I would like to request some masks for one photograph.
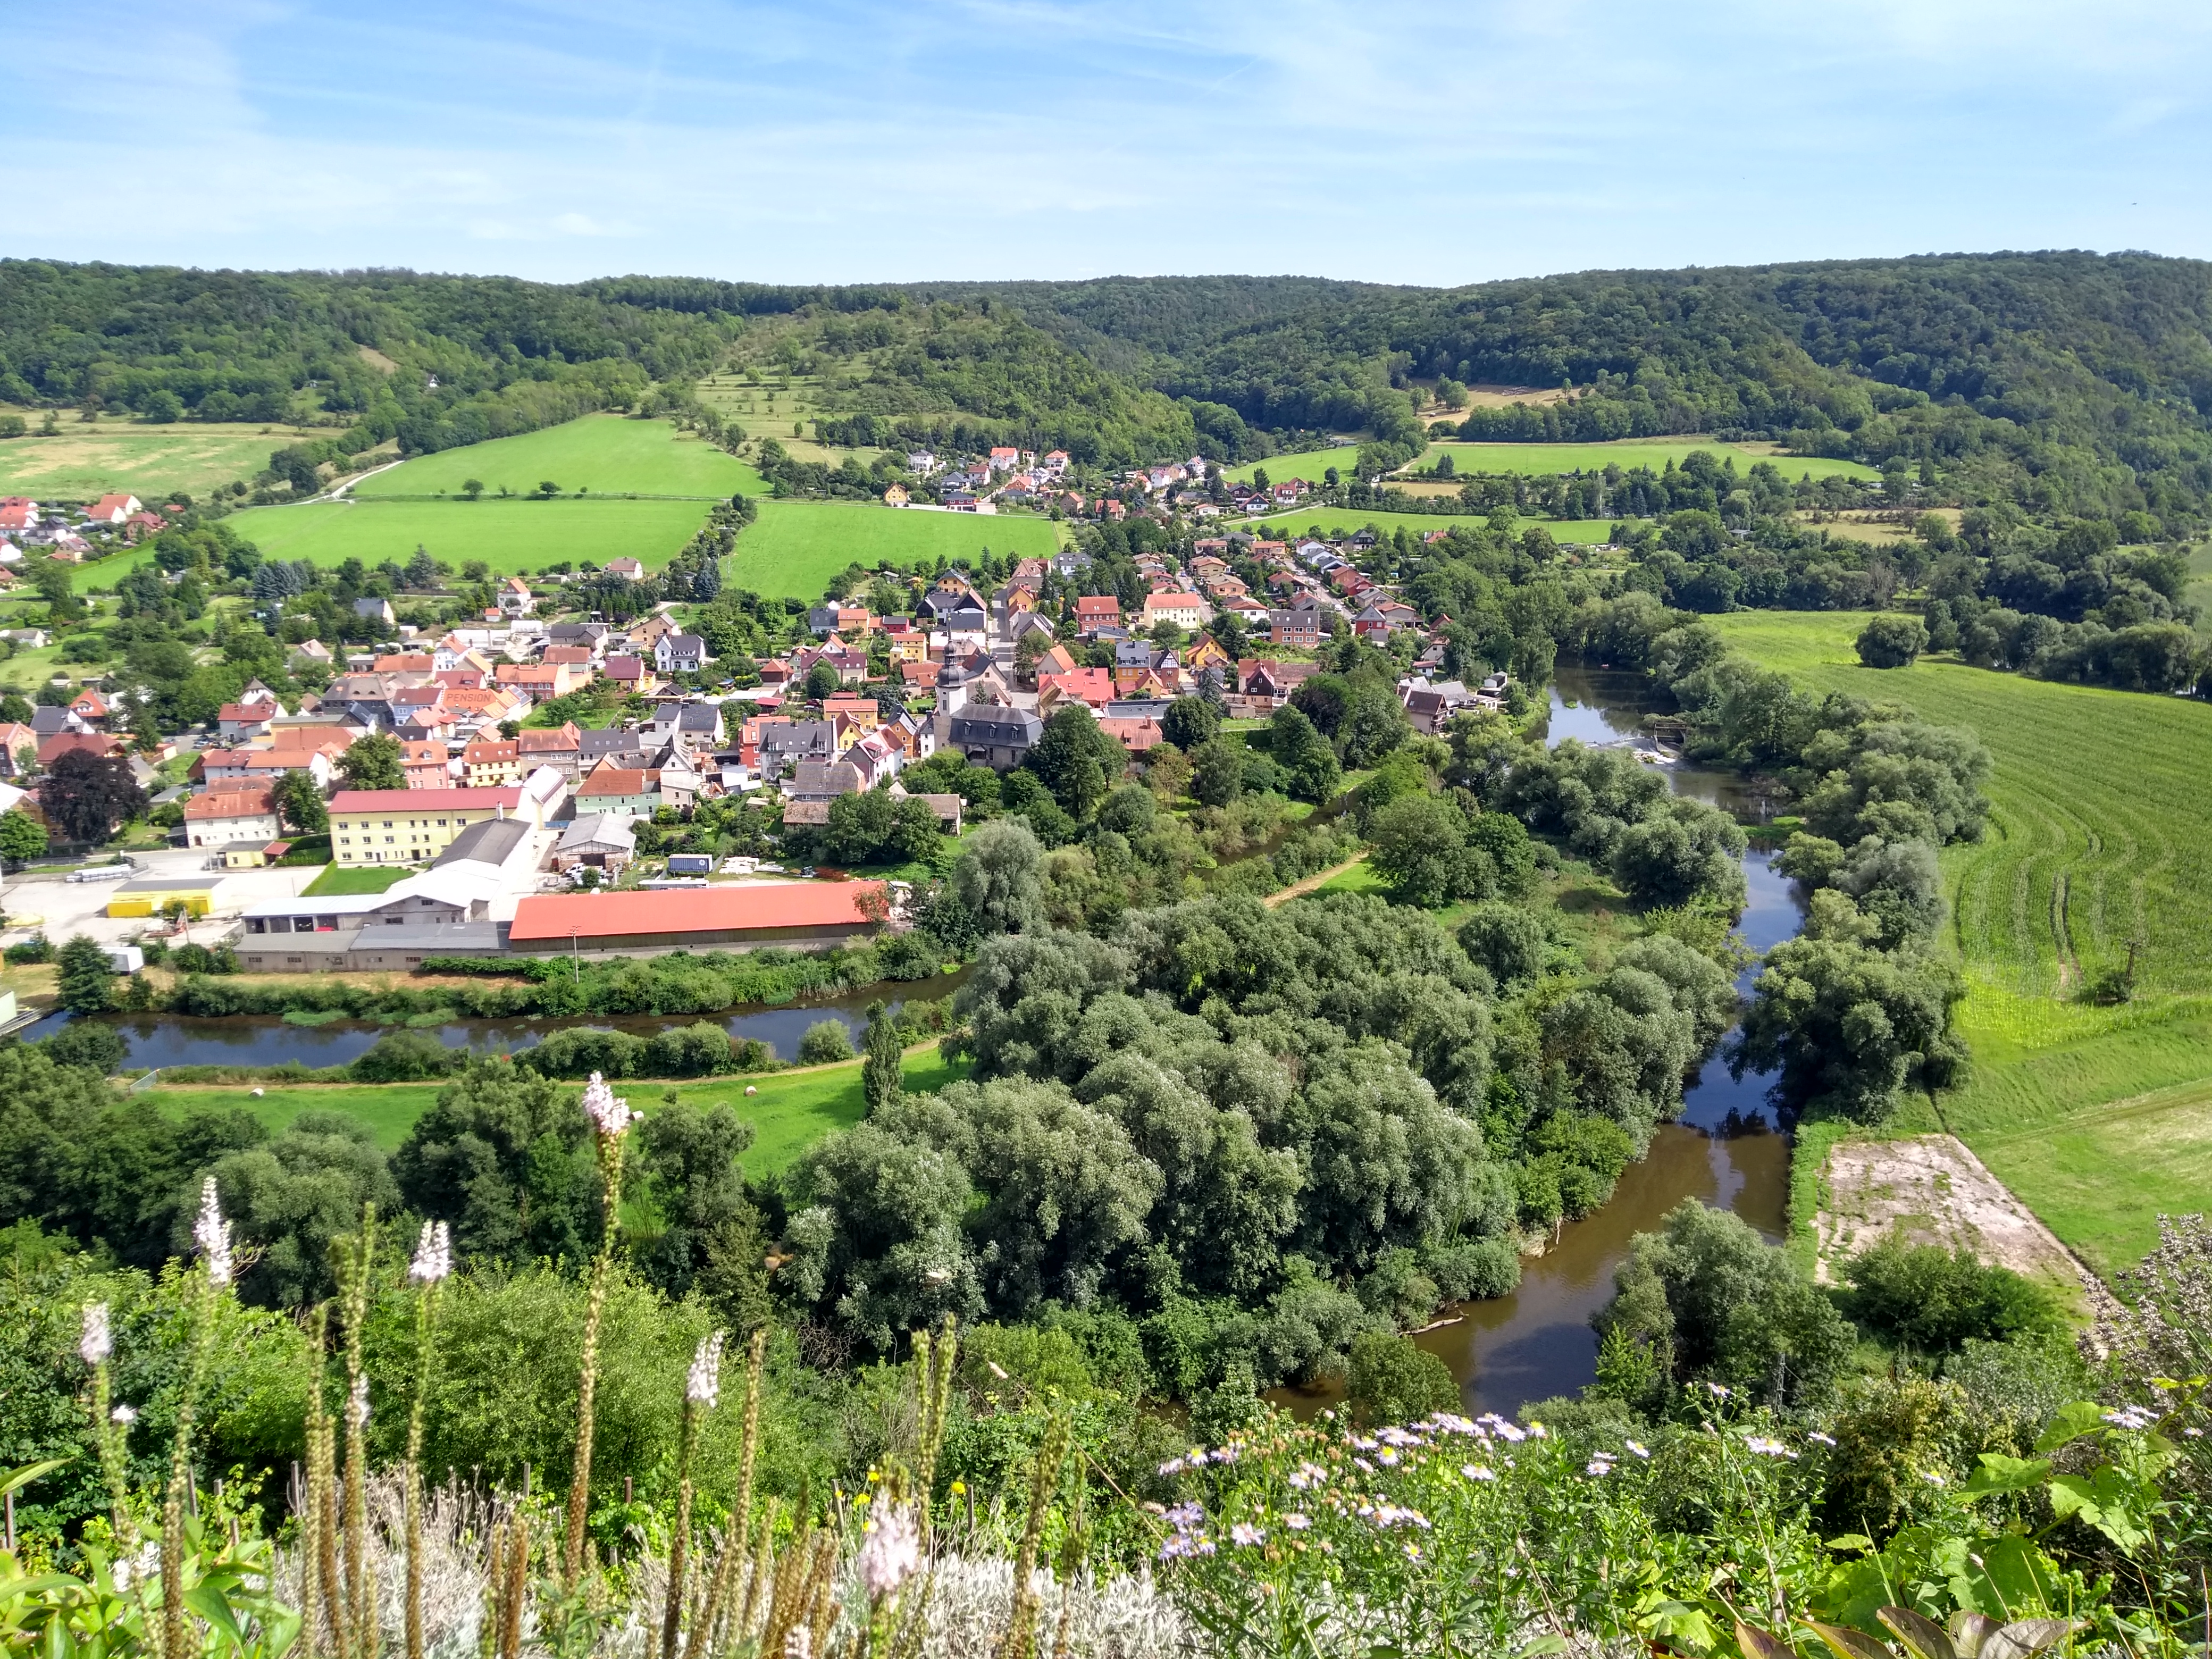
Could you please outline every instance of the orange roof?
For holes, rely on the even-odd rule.
[[[480,764],[495,763],[518,759],[520,751],[517,744],[513,741],[496,740],[471,742],[464,748],[463,756],[464,764]]]
[[[648,770],[623,769],[603,764],[586,776],[578,790],[580,795],[596,797],[641,795],[652,792],[657,775]]]
[[[182,815],[189,821],[253,816],[266,816],[274,813],[272,791],[266,786],[244,787],[224,786],[185,801]]]
[[[333,753],[343,753],[360,733],[353,728],[322,724],[313,724],[301,726],[276,726],[271,732],[271,747],[276,750]]]
[[[881,882],[792,882],[631,892],[527,896],[520,899],[509,939],[515,943],[644,935],[714,933],[741,930],[866,926],[870,919],[860,909],[863,896],[885,892]]]
[[[401,653],[377,657],[373,665],[373,672],[430,672],[434,669],[434,660],[430,655],[422,653]]]
[[[562,726],[550,729],[521,730],[517,739],[520,753],[562,753],[580,749],[580,732],[573,722],[564,722]]]

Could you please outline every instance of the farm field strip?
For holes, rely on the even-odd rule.
[[[156,427],[103,422],[88,428],[71,417],[54,436],[0,441],[0,495],[24,495],[40,499],[88,500],[110,492],[134,493],[149,506],[157,507],[174,490],[204,497],[218,484],[251,478],[267,466],[272,452],[300,441],[291,428],[256,424],[179,423]]]
[[[1520,474],[1531,477],[1601,470],[1611,465],[1628,471],[1643,465],[1661,471],[1671,459],[1678,467],[1691,453],[1701,452],[1731,459],[1740,475],[1760,461],[1771,461],[1792,482],[1808,473],[1816,480],[1834,475],[1869,479],[1879,476],[1872,468],[1845,460],[1766,453],[1739,446],[1698,441],[1625,441],[1613,443],[1480,442],[1436,440],[1413,465],[1422,471],[1432,468],[1442,455],[1452,456],[1456,474]],[[1261,469],[1278,483],[1297,477],[1317,483],[1330,465],[1348,476],[1358,461],[1358,445],[1274,457],[1224,471],[1228,478],[1248,481]]]
[[[886,560],[906,568],[943,558],[974,557],[984,549],[1027,556],[1050,556],[1061,544],[1060,526],[1051,520],[1028,516],[993,516],[893,508],[870,502],[778,501],[762,501],[757,521],[742,532],[724,567],[726,583],[772,597],[819,598],[830,580],[854,561],[871,568]]]
[[[583,489],[594,495],[633,493],[650,496],[724,500],[732,494],[765,495],[768,484],[752,467],[704,439],[679,433],[670,422],[599,413],[534,432],[416,457],[362,481],[352,493],[361,498],[459,495],[466,480],[477,479],[495,496],[502,487],[519,496],[550,480],[569,495]]]
[[[1348,534],[1370,526],[1379,530],[1442,531],[1456,525],[1475,527],[1487,523],[1485,516],[1412,514],[1350,508],[1296,508],[1264,518],[1237,520],[1234,526],[1273,536],[1302,535],[1317,528],[1325,535]],[[1558,520],[1527,518],[1517,520],[1517,530],[1534,526],[1547,530],[1557,542],[1590,544],[1608,542],[1615,521],[1608,520]]]

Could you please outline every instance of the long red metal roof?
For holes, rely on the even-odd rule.
[[[520,901],[509,941],[516,943],[635,936],[867,925],[869,919],[860,908],[863,895],[884,893],[882,882],[803,882],[737,884],[686,889],[526,896]]]

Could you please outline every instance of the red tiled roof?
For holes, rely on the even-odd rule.
[[[223,787],[191,798],[184,804],[183,817],[191,821],[273,815],[272,791],[266,786],[251,788]]]
[[[654,786],[655,774],[648,770],[626,769],[611,767],[603,764],[587,775],[579,787],[579,795],[591,797],[642,795],[650,793]]]
[[[331,813],[398,811],[431,811],[488,808],[502,805],[510,811],[519,810],[524,793],[519,787],[495,787],[341,791],[331,799],[329,807]]]
[[[864,895],[884,895],[882,882],[794,882],[634,892],[527,896],[520,899],[509,939],[516,943],[605,937],[868,925],[860,905]]]

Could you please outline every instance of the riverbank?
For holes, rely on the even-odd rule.
[[[1972,727],[1992,756],[1988,833],[1941,854],[1953,916],[1944,937],[1968,984],[1954,1018],[1972,1054],[1965,1085],[1935,1098],[1912,1097],[1878,1134],[1954,1133],[2074,1252],[2108,1279],[2155,1246],[2158,1215],[2212,1210],[2212,849],[2203,838],[2212,708],[2201,702],[2040,681],[1929,657],[1906,669],[1875,671],[1858,664],[1852,644],[1863,615],[1748,611],[1711,619],[1734,648],[1811,690],[1899,703],[1930,722]],[[2104,1007],[2078,1000],[2081,987],[2129,961],[2132,944],[2137,979],[2132,1001]]]
[[[756,1128],[755,1142],[742,1161],[747,1176],[756,1178],[781,1171],[823,1135],[859,1122],[865,1115],[860,1060],[770,1073],[678,1080],[632,1079],[622,1084],[634,1109],[649,1113],[675,1098],[677,1103],[702,1108],[726,1105]],[[158,1080],[143,1094],[174,1115],[200,1110],[246,1111],[275,1133],[283,1132],[304,1111],[339,1111],[363,1124],[386,1152],[397,1148],[417,1120],[431,1109],[442,1085],[436,1083],[380,1085],[305,1084],[242,1087],[165,1086]],[[904,1051],[903,1086],[911,1092],[933,1093],[969,1073],[971,1062],[946,1058],[934,1039]]]

